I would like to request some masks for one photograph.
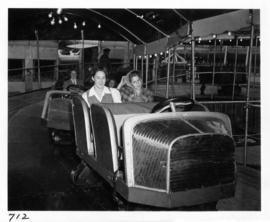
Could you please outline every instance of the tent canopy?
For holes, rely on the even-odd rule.
[[[249,38],[249,33],[251,22],[250,10],[239,10],[215,16],[207,18],[197,20],[191,23],[192,31],[195,38],[203,40],[214,39],[214,38],[221,39],[234,39],[236,35],[245,38]],[[190,35],[190,24],[187,23],[171,34],[170,37],[165,37],[147,44],[141,45],[136,46],[135,50],[135,54],[138,55],[152,54],[156,53],[165,52],[169,48],[181,42],[188,42],[191,40]],[[255,26],[257,35],[259,35],[260,21],[260,10],[252,10],[253,16],[253,23]]]

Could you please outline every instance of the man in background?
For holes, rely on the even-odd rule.
[[[103,48],[103,55],[100,57],[99,62],[99,67],[100,67],[104,68],[107,72],[108,77],[107,75],[108,79],[109,78],[111,73],[110,74],[111,70],[111,64],[109,56],[110,52],[110,49],[109,48],[105,48],[104,50]]]
[[[77,79],[77,71],[73,69],[73,70],[70,71],[70,79],[68,79],[68,80],[64,82],[63,87],[63,89],[68,89],[66,88],[70,85],[78,85],[83,86],[83,82],[81,80]]]

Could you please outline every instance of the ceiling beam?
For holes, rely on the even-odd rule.
[[[131,31],[121,24],[113,19],[95,10],[91,9],[86,9],[88,10],[103,17],[117,25],[126,31],[131,35],[137,39],[137,40],[143,44],[146,44],[146,42],[145,42],[136,35]]]
[[[153,28],[160,33],[166,37],[169,37],[169,35],[165,33],[155,26],[143,18],[142,17],[131,10],[129,9],[124,9],[126,10],[130,13],[141,19],[141,20]]]

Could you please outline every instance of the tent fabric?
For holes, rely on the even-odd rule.
[[[243,10],[239,10],[207,18],[198,20],[192,22],[192,29],[194,37],[200,37],[203,39],[210,39],[215,34],[220,40],[223,36],[226,39],[234,38],[234,36],[228,36],[225,32],[238,32],[244,29],[248,30],[251,24],[250,9],[245,9]],[[138,50],[142,45],[137,45],[134,52],[136,56],[140,55],[151,54],[163,52],[174,45],[181,41],[190,41],[189,31],[189,24],[186,24],[171,34],[169,38],[166,37],[144,45],[145,50]],[[253,13],[253,24],[259,27],[260,23],[260,10],[254,8]]]

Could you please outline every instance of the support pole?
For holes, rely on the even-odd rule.
[[[142,55],[141,58],[141,75],[143,81],[144,79],[144,55]]]
[[[195,100],[195,40],[193,34],[191,36],[191,59],[192,67],[191,65],[192,79],[192,99]]]
[[[124,67],[130,67],[130,41],[128,41],[127,44],[127,64],[124,64]]]
[[[154,94],[156,95],[157,91],[157,77],[158,79],[157,72],[157,68],[158,62],[156,56],[154,59],[154,65],[153,63],[154,71],[154,77],[155,83],[154,90],[155,90]]]
[[[38,88],[41,89],[41,83],[40,68],[40,62],[39,47],[39,43],[38,30],[35,30],[36,41],[37,55],[37,61],[38,65],[37,63],[38,71]]]
[[[146,86],[145,86],[147,90],[148,86],[148,77],[149,63],[149,58],[147,54],[146,56],[146,72],[145,70],[146,74],[146,81],[145,79],[146,83]]]
[[[223,66],[222,67],[227,65],[227,58],[228,50],[228,46],[224,46],[224,55]]]
[[[169,96],[169,85],[170,71],[170,60],[168,60],[167,67],[167,75],[166,90],[166,98],[170,97]],[[171,52],[170,48],[168,51],[168,56],[170,59]]]
[[[236,77],[237,73],[237,67],[238,51],[238,37],[236,37],[235,53],[234,68],[233,84],[232,99],[233,100],[234,100],[235,90]]]
[[[216,66],[216,47],[217,49],[216,38],[214,41],[214,53],[213,57],[214,55],[213,62],[213,66],[212,81],[212,86],[211,99],[213,100],[214,95],[214,91],[213,88],[214,90],[215,78],[215,74],[216,70],[215,72]]]
[[[253,42],[254,32],[253,15],[252,11],[251,13],[251,25],[250,42],[249,51],[248,68],[248,77],[247,92],[246,101],[246,105],[245,110],[246,108],[245,123],[245,138],[244,155],[244,165],[246,168],[247,160],[247,146],[248,128],[248,124],[249,108],[250,90],[251,76],[252,52]]]
[[[172,93],[174,97],[175,95],[175,88],[174,84],[176,80],[175,75],[175,61],[176,47],[174,47],[173,50],[173,64],[172,79]]]
[[[53,80],[58,81],[59,79],[59,66],[60,64],[59,57],[58,55],[56,61],[55,74],[55,79]]]
[[[134,53],[133,56],[133,69],[136,69],[136,57]]]
[[[81,52],[81,78],[84,82],[85,78],[84,65],[84,30],[81,30],[82,47]]]
[[[257,69],[256,71],[257,61],[257,51],[254,56],[254,61],[253,76],[253,87],[252,87],[254,91],[255,87],[256,75]],[[258,39],[256,36],[255,47],[256,45],[256,50],[258,50]],[[255,98],[256,97],[252,98],[255,99]]]

